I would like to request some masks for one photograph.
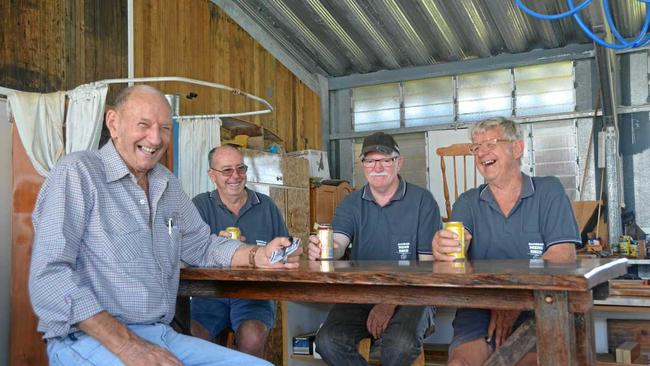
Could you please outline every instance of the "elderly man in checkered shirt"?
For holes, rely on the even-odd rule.
[[[164,96],[156,88],[141,85],[124,89],[116,99],[115,107],[106,113],[106,123],[112,138],[101,150],[75,153],[62,158],[49,174],[38,196],[33,215],[35,234],[29,280],[29,288],[32,305],[39,319],[38,330],[44,334],[51,365],[269,365],[266,361],[192,337],[176,333],[169,325],[174,315],[181,260],[196,266],[240,266],[296,268],[300,249],[285,263],[270,264],[269,259],[273,251],[290,244],[287,238],[276,238],[264,247],[244,244],[239,241],[212,235],[189,198],[183,192],[179,182],[159,161],[164,155],[172,135],[171,108]]]

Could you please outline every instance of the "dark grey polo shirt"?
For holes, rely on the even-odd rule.
[[[581,244],[581,239],[570,202],[559,180],[555,177],[530,177],[522,172],[523,184],[520,197],[507,217],[503,215],[489,187],[485,184],[462,194],[454,204],[452,212],[452,221],[461,221],[473,237],[468,254],[469,259],[527,259],[540,258],[549,247],[558,243],[570,243]]]
[[[248,196],[247,200],[240,212],[239,216],[235,216],[222,202],[216,190],[211,192],[206,192],[196,196],[193,201],[203,219],[210,227],[212,233],[218,233],[228,227],[238,227],[243,235],[246,237],[246,242],[252,244],[264,245],[275,237],[282,236],[288,236],[288,230],[279,210],[269,197],[265,195],[246,188]]]
[[[346,235],[353,242],[351,256],[351,260],[417,260],[417,254],[432,254],[432,239],[435,232],[441,228],[441,223],[438,205],[429,191],[412,184],[405,182],[400,176],[400,184],[398,190],[386,206],[380,207],[375,201],[367,184],[362,190],[351,192],[338,206],[332,223],[334,232]]]

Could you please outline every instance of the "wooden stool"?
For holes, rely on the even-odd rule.
[[[359,343],[357,347],[358,351],[364,359],[368,362],[370,362],[370,358],[371,338],[363,338]],[[413,361],[412,366],[425,366],[425,362],[424,349],[422,346],[418,357]]]

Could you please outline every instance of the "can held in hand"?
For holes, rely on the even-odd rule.
[[[452,253],[448,253],[449,255],[455,257],[454,261],[465,261],[465,250],[464,231],[464,227],[462,222],[447,222],[443,224],[445,230],[453,232],[457,234],[460,247],[460,251]]]
[[[333,234],[333,227],[329,224],[319,224],[317,231],[318,238],[320,242],[321,252],[320,259],[325,260],[334,259]]]
[[[241,235],[240,229],[237,227],[228,227],[224,230],[227,232],[231,233],[231,238],[237,240],[239,240]]]

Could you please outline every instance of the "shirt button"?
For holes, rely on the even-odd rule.
[[[141,205],[142,205],[146,204],[146,200],[144,199],[142,199],[139,201]]]

